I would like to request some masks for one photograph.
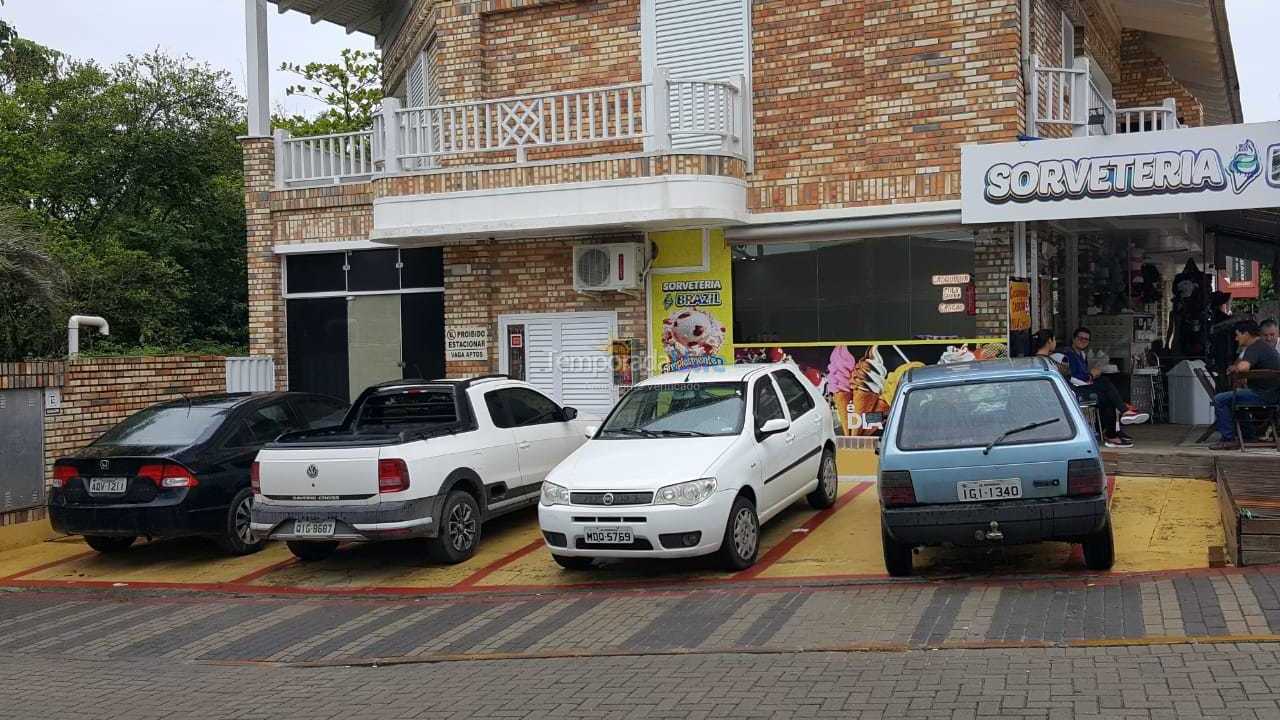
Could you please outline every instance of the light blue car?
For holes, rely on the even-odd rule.
[[[1042,358],[1020,358],[918,368],[908,373],[888,419],[880,447],[879,487],[885,564],[890,576],[911,575],[913,549],[924,545],[989,546],[1055,541],[1082,543],[1086,565],[1093,570],[1109,570],[1114,562],[1114,548],[1106,480],[1097,442],[1070,387],[1049,360]]]

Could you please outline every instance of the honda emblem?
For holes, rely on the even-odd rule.
[[[109,461],[104,459],[99,461],[99,466],[101,470],[105,470],[109,469]]]

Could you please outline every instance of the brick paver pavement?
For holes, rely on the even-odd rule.
[[[1134,647],[952,650],[876,653],[715,654],[691,656],[636,656],[406,664],[386,667],[325,667],[231,666],[149,660],[96,660],[0,655],[0,720],[239,718],[341,720],[462,717],[587,719],[640,718],[1169,718],[1215,717],[1242,720],[1280,717],[1280,646],[1267,644],[1181,645]]]

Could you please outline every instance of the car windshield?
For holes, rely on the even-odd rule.
[[[723,382],[719,383],[686,383],[637,387],[629,392],[610,416],[600,431],[599,437],[611,439],[642,437],[691,437],[737,435],[742,431],[745,412],[745,384],[741,382]]]
[[[999,441],[998,445],[1052,442],[1070,439],[1075,434],[1055,384],[1045,378],[1013,381],[1004,380],[914,389],[908,392],[899,422],[897,445],[901,450],[924,450],[969,447],[985,447],[1003,433],[1018,429]]]
[[[222,407],[182,405],[147,409],[139,412],[107,431],[94,445],[157,446],[175,446],[192,445],[209,437],[219,426],[229,410]]]

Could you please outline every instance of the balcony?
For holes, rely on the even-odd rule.
[[[661,73],[654,83],[638,83],[403,109],[396,98],[386,99],[371,128],[360,132],[294,138],[279,130],[276,134],[276,183],[281,189],[370,180],[377,177],[576,162],[605,156],[684,154],[712,155],[745,160],[742,81],[673,80]]]
[[[1117,108],[1109,80],[1088,57],[1077,57],[1072,68],[1041,66],[1038,56],[1033,55],[1029,94],[1034,100],[1031,109],[1033,134],[1039,135],[1046,129],[1058,129],[1065,135],[1079,137],[1161,131],[1180,128],[1175,100],[1169,97],[1159,106]]]
[[[735,224],[746,218],[746,182],[750,129],[743,81],[672,79],[660,70],[653,81],[403,109],[397,99],[386,99],[371,128],[353,133],[295,138],[276,132],[276,189],[306,191],[348,183],[369,183],[373,200],[373,240],[427,242],[492,237],[534,236],[616,230],[642,230]]]

